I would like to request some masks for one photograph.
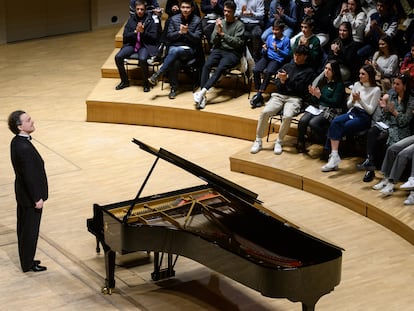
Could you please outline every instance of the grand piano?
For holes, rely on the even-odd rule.
[[[154,271],[151,275],[153,280],[175,276],[175,264],[179,256],[184,256],[200,263],[211,269],[259,292],[264,296],[276,298],[286,298],[293,302],[301,302],[303,311],[314,310],[317,302],[322,296],[331,292],[340,282],[341,277],[342,249],[335,245],[311,234],[264,208],[255,193],[217,175],[162,148],[157,150],[134,138],[134,143],[147,152],[153,154],[156,158],[135,198],[131,200],[104,205],[94,204],[92,218],[87,219],[87,228],[97,239],[97,253],[103,247],[105,254],[106,277],[103,292],[110,294],[115,286],[115,264],[116,254],[124,254],[140,251],[154,252]],[[159,159],[167,161],[200,178],[206,183],[192,187],[144,197],[140,196]]]

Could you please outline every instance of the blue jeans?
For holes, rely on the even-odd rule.
[[[328,133],[328,138],[334,140],[341,140],[342,137],[352,134],[354,134],[360,131],[370,128],[371,124],[371,116],[366,112],[362,109],[355,107],[354,106],[352,110],[344,114],[338,116],[333,119],[329,128]]]
[[[169,74],[169,78],[170,84],[172,88],[176,89],[178,84],[178,78],[180,62],[188,60],[195,56],[195,49],[188,47],[185,48],[181,46],[170,46],[167,54],[161,67],[158,72],[158,74],[161,74],[168,70]]]

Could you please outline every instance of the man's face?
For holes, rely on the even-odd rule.
[[[180,6],[180,8],[181,12],[184,17],[188,17],[192,12],[193,10],[192,6],[188,3],[184,2],[182,2]]]
[[[27,134],[31,134],[35,129],[34,125],[34,121],[31,118],[27,113],[25,113],[21,115],[20,118],[21,125],[17,126],[20,131],[20,133]]]
[[[297,65],[301,65],[305,63],[307,55],[303,54],[294,53],[294,61]]]
[[[145,5],[139,4],[141,5],[137,5],[136,8],[136,13],[139,17],[143,17],[145,12]]]
[[[234,19],[234,11],[230,8],[226,7],[225,6],[223,10],[224,14],[224,17],[226,21],[232,22]]]
[[[302,23],[301,26],[301,30],[305,36],[307,36],[311,34],[312,33],[312,29],[308,24]]]

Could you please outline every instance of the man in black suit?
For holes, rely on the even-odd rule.
[[[48,186],[46,173],[44,167],[44,162],[37,150],[32,144],[30,135],[35,129],[34,122],[28,114],[23,111],[19,110],[11,113],[8,119],[8,125],[10,130],[16,135],[11,142],[11,160],[16,175],[15,182],[15,192],[17,204],[17,226],[18,248],[21,266],[23,272],[31,271],[36,272],[45,271],[46,267],[40,265],[40,261],[34,259],[39,233],[39,229],[44,202],[48,199]]]

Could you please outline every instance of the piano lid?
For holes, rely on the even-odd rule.
[[[161,148],[158,150],[134,138],[132,141],[136,144],[142,149],[179,167],[207,182],[211,185],[215,186],[233,194],[241,198],[250,203],[263,203],[257,199],[258,195],[255,193],[222,177],[215,174],[173,153]]]

